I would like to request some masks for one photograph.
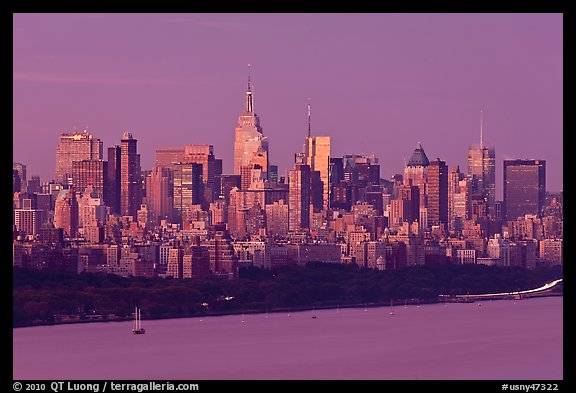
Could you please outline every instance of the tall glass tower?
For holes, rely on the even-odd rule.
[[[481,110],[480,139],[480,145],[470,145],[468,148],[468,155],[467,159],[468,169],[467,174],[471,177],[470,192],[471,195],[480,195],[486,202],[488,215],[495,218],[495,197],[496,191],[495,168],[495,151],[493,147],[485,146],[483,140],[483,119]]]

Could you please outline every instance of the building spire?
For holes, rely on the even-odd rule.
[[[246,94],[246,112],[253,113],[254,111],[253,99],[252,94],[251,88],[250,69],[250,64],[248,64],[248,86]]]
[[[248,64],[248,87],[247,91],[251,92],[251,88],[250,71],[250,66],[252,65]]]
[[[311,113],[310,96],[308,99],[308,138],[312,137],[311,136]]]

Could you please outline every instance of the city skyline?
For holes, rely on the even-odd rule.
[[[232,174],[234,127],[245,100],[247,67],[250,63],[255,113],[260,117],[264,134],[269,140],[269,160],[284,177],[293,165],[294,153],[301,151],[308,129],[307,105],[312,101],[311,135],[330,135],[333,158],[349,154],[375,154],[379,159],[382,179],[404,171],[404,164],[419,142],[431,160],[439,159],[466,172],[467,147],[480,141],[480,110],[483,114],[483,143],[496,149],[496,198],[502,200],[502,161],[513,159],[538,159],[547,161],[547,192],[562,190],[562,14],[14,14],[14,96],[13,161],[27,165],[28,178],[38,174],[43,182],[54,178],[55,150],[60,133],[87,130],[102,140],[105,149],[119,143],[123,132],[131,132],[137,140],[142,170],[152,170],[156,149],[195,144],[213,144],[215,156],[223,160],[223,173]],[[242,37],[249,37],[246,51]],[[32,136],[37,143],[26,143]]]

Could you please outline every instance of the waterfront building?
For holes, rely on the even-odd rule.
[[[182,278],[186,279],[189,278],[202,278],[208,276],[210,273],[210,253],[208,247],[197,245],[192,245],[185,248],[183,257],[182,258]]]
[[[554,265],[563,265],[563,239],[544,239],[539,241],[539,258],[540,262],[549,264]]]
[[[210,254],[210,271],[215,274],[228,274],[236,278],[238,273],[237,268],[238,259],[235,254],[233,245],[229,236],[225,231],[220,231],[218,230],[210,240],[208,240],[207,244]]]

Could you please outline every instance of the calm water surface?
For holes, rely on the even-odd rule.
[[[487,379],[510,380],[561,380],[563,376],[563,297],[545,297],[518,301],[506,300],[459,304],[414,305],[389,307],[321,310],[287,313],[276,313],[145,321],[146,335],[131,334],[132,322],[116,322],[34,327],[13,329],[13,379],[179,379],[186,380],[257,379],[301,379],[452,380]]]

